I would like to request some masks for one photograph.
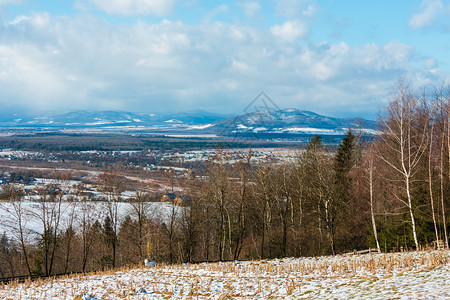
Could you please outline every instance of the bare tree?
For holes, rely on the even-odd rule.
[[[138,250],[139,258],[142,259],[146,256],[145,242],[147,235],[147,222],[149,217],[150,203],[150,195],[141,191],[136,191],[134,197],[130,199],[129,203],[131,208],[131,216],[136,219],[137,231],[137,236],[134,240],[134,244],[135,244]]]
[[[5,194],[8,195],[6,203],[2,203],[0,207],[3,210],[7,213],[8,218],[0,221],[19,242],[21,250],[28,273],[30,277],[32,274],[30,263],[29,251],[28,246],[28,238],[31,233],[28,227],[29,217],[28,212],[24,206],[23,201],[23,191],[12,186],[8,185],[4,185],[3,188]]]
[[[237,163],[233,166],[239,171],[239,195],[235,198],[238,211],[237,214],[237,234],[234,250],[234,259],[237,260],[241,252],[246,231],[246,210],[248,209],[248,205],[249,191],[248,187],[250,162],[252,155],[251,148],[244,160]]]
[[[34,218],[38,220],[43,227],[34,231],[40,238],[40,242],[42,245],[44,260],[45,275],[47,276],[51,275],[55,259],[55,254],[59,244],[58,236],[62,230],[62,218],[65,212],[64,199],[64,193],[63,189],[67,188],[68,179],[70,178],[70,174],[55,174],[56,179],[42,190],[38,202],[34,205],[34,209],[31,213]]]
[[[68,219],[66,223],[65,237],[66,241],[66,249],[65,258],[64,269],[64,273],[68,272],[70,258],[72,246],[72,242],[75,236],[74,222],[76,219],[76,215],[77,201],[76,203],[72,197],[71,202],[67,202],[66,212],[68,215]]]
[[[375,217],[374,210],[374,172],[375,168],[374,164],[375,156],[372,147],[369,147],[368,151],[367,149],[366,162],[367,162],[366,171],[368,173],[369,189],[370,209],[372,226],[376,243],[378,253],[381,253],[381,251],[379,243]]]
[[[225,257],[225,252],[227,245],[231,246],[231,223],[229,211],[231,199],[230,186],[230,181],[229,179],[230,175],[226,165],[227,156],[222,151],[222,149],[217,149],[216,154],[208,169],[208,174],[207,187],[218,214],[219,221],[218,230],[218,248],[219,258],[222,262]]]
[[[276,176],[278,180],[276,189],[277,189],[276,203],[278,207],[278,212],[282,225],[282,241],[281,245],[283,257],[287,255],[288,241],[288,233],[290,229],[294,222],[294,210],[293,206],[294,188],[293,189],[294,182],[293,169],[290,165],[290,163],[285,163],[278,166]]]
[[[274,204],[272,176],[273,168],[269,165],[265,165],[261,164],[256,167],[255,173],[255,181],[256,185],[255,189],[256,203],[260,216],[261,224],[261,234],[260,257],[261,259],[265,257],[265,251],[264,253],[267,232],[271,225],[272,219],[272,208]]]
[[[440,98],[442,102],[446,102],[445,109],[445,115],[447,116],[446,125],[444,128],[446,127],[447,144],[448,156],[447,154],[448,162],[448,178],[450,183],[450,86],[445,87],[447,88],[441,90],[441,94],[439,98]],[[445,209],[443,193],[442,192],[441,200],[442,212],[444,232],[445,243],[445,247],[449,250],[449,242],[447,230],[446,214]],[[443,161],[443,156],[442,159]]]
[[[114,268],[116,265],[116,259],[118,239],[118,230],[119,216],[118,205],[120,201],[120,198],[123,187],[123,183],[119,175],[114,171],[107,171],[102,174],[99,177],[102,183],[101,191],[103,192],[105,199],[105,205],[107,216],[109,219],[110,225],[112,230],[111,235],[107,239],[111,245],[112,251],[112,267]]]
[[[435,126],[436,118],[431,118],[429,133],[429,137],[428,154],[428,181],[429,195],[433,222],[435,233],[436,241],[438,249],[440,248],[439,241],[439,235],[438,231],[436,218],[434,205],[433,182],[433,151],[435,130]],[[431,112],[429,111],[425,112],[425,113],[434,115],[434,108]],[[424,104],[425,108],[427,106],[425,102]]]
[[[92,229],[93,223],[101,217],[96,214],[95,205],[86,195],[82,195],[82,191],[80,191],[84,188],[80,185],[78,192],[78,202],[74,206],[78,208],[76,216],[76,221],[79,226],[79,230],[78,234],[80,235],[82,252],[81,254],[82,258],[82,265],[81,269],[83,273],[86,271],[88,261],[90,256],[93,243]]]
[[[392,99],[392,101],[387,109],[387,117],[381,117],[381,127],[382,133],[379,137],[379,146],[377,150],[377,155],[393,170],[401,177],[403,194],[395,194],[396,199],[405,205],[409,211],[414,241],[416,249],[419,249],[414,211],[414,205],[412,193],[412,180],[416,173],[418,165],[426,149],[427,143],[427,136],[426,132],[428,125],[428,120],[419,120],[417,113],[417,102],[413,94],[404,84],[401,79],[398,88]]]
[[[445,148],[447,145],[448,173],[448,180],[450,183],[450,86],[445,86],[443,85],[435,91],[435,103],[437,103],[438,107],[437,111],[438,115],[436,118],[438,123],[437,135],[440,143],[439,158],[439,168],[440,190],[440,199],[442,218],[444,233],[444,247],[449,248],[446,217],[446,213],[444,197],[445,197],[445,189],[444,185],[445,177],[444,173],[445,171]]]
[[[334,176],[333,159],[331,155],[325,150],[320,137],[316,135],[309,143],[299,159],[300,168],[304,171],[304,189],[309,198],[309,204],[315,213],[317,230],[319,234],[318,245],[319,250],[322,251],[322,240],[325,233],[329,243],[331,252],[335,255],[335,239],[337,221],[337,215],[339,212],[339,205],[334,190]]]

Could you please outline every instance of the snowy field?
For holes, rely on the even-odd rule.
[[[92,275],[79,276],[21,284],[13,283],[0,289],[0,298],[7,299],[184,299],[340,299],[450,299],[450,250],[442,251],[363,255],[271,260],[263,261],[215,263],[206,264],[158,265],[154,268],[135,269]]]
[[[83,186],[88,190],[82,190],[90,193],[95,201],[71,201],[80,192],[76,187],[82,182],[74,180],[59,182],[53,179],[36,178],[35,182],[24,185],[17,185],[21,188],[29,193],[23,197],[23,201],[0,201],[0,234],[6,233],[9,236],[17,236],[21,229],[18,225],[21,216],[22,228],[27,236],[40,235],[43,231],[43,220],[51,220],[52,226],[57,227],[62,232],[72,225],[75,228],[79,228],[82,222],[87,220],[91,224],[97,220],[102,222],[108,214],[109,209],[117,209],[117,218],[119,224],[127,215],[134,219],[134,206],[133,202],[126,201],[136,196],[136,191],[123,191],[120,195],[120,201],[111,203],[99,200],[107,198],[107,195],[98,190],[97,186],[88,184]],[[179,216],[183,208],[175,206],[167,202],[145,202],[143,206],[145,213],[154,220],[158,219],[166,221],[174,214]],[[40,201],[43,195],[33,193],[33,191],[45,190],[55,185],[63,191],[61,206],[58,202],[45,201],[47,202]],[[135,177],[126,177],[132,180],[146,180]],[[175,188],[170,191],[178,191],[181,189]],[[0,192],[2,192],[2,187],[0,184]],[[162,187],[165,191],[169,190],[164,187]]]
[[[11,202],[0,201],[0,234],[4,233],[11,237],[16,237],[20,234],[19,219],[21,216],[22,228],[26,236],[30,238],[36,237],[43,233],[44,226],[43,221],[50,222],[52,226],[58,227],[60,232],[64,232],[70,225],[74,228],[81,228],[83,220],[91,225],[97,220],[102,223],[105,218],[108,214],[109,208],[117,210],[117,218],[119,226],[127,215],[134,219],[135,215],[132,203],[126,202],[121,202],[111,203],[100,201],[66,202],[62,202],[60,207],[58,202],[41,202],[31,201]],[[146,215],[155,220],[160,220],[167,221],[174,214],[175,217],[179,217],[183,208],[166,202],[146,202],[142,204]]]

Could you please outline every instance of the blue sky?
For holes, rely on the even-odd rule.
[[[294,107],[336,117],[359,116],[372,119],[385,107],[397,79],[403,75],[414,88],[440,84],[450,78],[450,0],[396,1],[276,0],[213,1],[193,0],[0,0],[0,104],[4,112],[57,113],[79,109],[96,110],[123,110],[152,113],[176,112],[203,109],[218,113],[239,114],[261,91],[265,91],[280,108]]]

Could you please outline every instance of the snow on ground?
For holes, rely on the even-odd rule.
[[[210,127],[215,126],[215,125],[211,123],[212,124],[200,125],[191,125],[186,128],[188,129],[205,129]]]
[[[214,134],[164,134],[164,136],[169,137],[186,138],[215,138],[218,136]]]
[[[407,273],[394,277],[384,278],[377,280],[373,280],[363,281],[359,283],[343,285],[332,288],[317,290],[304,296],[315,298],[331,299],[340,298],[371,299],[395,299],[399,298],[404,299],[450,299],[450,266],[444,266],[439,268],[413,273]]]
[[[25,299],[84,299],[101,299],[282,299],[346,299],[350,298],[363,299],[448,299],[450,295],[450,251],[441,251],[380,254],[308,258],[288,258],[263,261],[168,265],[158,265],[154,268],[133,269],[102,274],[80,276],[20,284],[11,284],[0,288],[0,298]]]

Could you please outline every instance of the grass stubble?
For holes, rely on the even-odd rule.
[[[298,258],[290,258],[258,261],[188,264],[171,265],[167,264],[157,264],[155,268],[148,269],[143,266],[130,266],[114,270],[100,271],[84,274],[76,274],[55,278],[38,279],[34,281],[28,280],[22,283],[15,281],[0,286],[0,299],[82,299],[83,293],[101,299],[247,299],[272,299],[307,296],[319,289],[332,289],[340,286],[351,285],[357,287],[366,282],[370,283],[413,272],[429,271],[450,264],[450,249],[439,251],[426,251],[346,256]]]

